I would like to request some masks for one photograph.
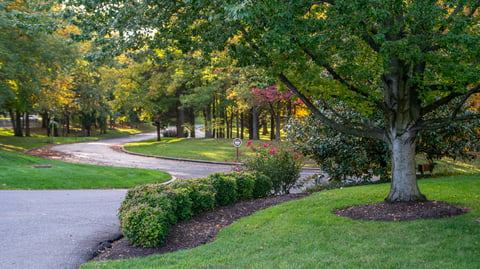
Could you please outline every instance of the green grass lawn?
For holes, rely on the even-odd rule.
[[[165,157],[169,157],[186,159],[210,161],[229,162],[234,162],[236,159],[236,149],[233,145],[231,139],[209,139],[203,138],[199,139],[179,138],[162,138],[162,141],[151,140],[134,143],[130,143],[125,146],[126,150],[134,152]],[[245,140],[240,148],[239,147],[240,156],[247,151],[246,143]]]
[[[11,152],[0,149],[0,189],[87,189],[110,188],[129,188],[139,184],[168,181],[171,177],[170,174],[155,170],[101,166],[74,164],[43,159],[19,153]],[[34,168],[39,165],[49,165],[53,168]]]
[[[480,158],[477,158],[473,160],[454,160],[450,158],[444,158],[440,160],[436,160],[435,163],[436,165],[433,172],[433,176],[447,176],[463,174],[467,174],[480,173]],[[425,157],[420,154],[417,158],[417,163],[427,163]]]
[[[380,202],[388,194],[389,184],[384,184],[354,187],[316,193],[305,199],[290,202],[260,211],[251,216],[240,220],[220,232],[215,242],[189,250],[128,260],[102,261],[90,262],[81,267],[82,269],[99,268],[293,268],[463,268],[479,269],[480,262],[480,174],[430,179],[419,181],[420,189],[432,200],[439,200],[470,208],[471,212],[462,216],[433,220],[422,220],[403,222],[381,222],[354,220],[337,216],[331,213],[332,210],[358,204]]]

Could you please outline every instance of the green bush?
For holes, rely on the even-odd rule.
[[[177,222],[177,218],[175,210],[176,208],[175,201],[164,192],[168,190],[168,186],[157,184],[150,184],[148,185],[142,185],[135,188],[131,191],[127,192],[126,199],[123,201],[118,214],[120,218],[123,215],[126,210],[127,212],[130,208],[140,204],[145,204],[156,208],[160,208],[164,210],[169,222],[173,224]]]
[[[133,206],[135,206],[142,203],[146,203],[154,206],[155,200],[152,196],[158,195],[164,192],[168,188],[166,185],[158,184],[143,184],[145,185],[140,185],[133,188],[129,189],[125,197],[124,201],[123,201],[119,210],[118,216],[121,217],[124,212],[129,210]]]
[[[144,247],[154,247],[163,244],[165,239],[168,236],[170,224],[169,226],[168,214],[160,208],[151,206],[147,204],[139,204],[132,207],[125,211],[120,219],[120,222],[122,230],[126,239],[134,245]]]
[[[193,203],[190,197],[190,193],[187,189],[183,188],[173,189],[174,188],[170,188],[165,191],[166,193],[174,203],[174,208],[175,216],[176,216],[178,220],[188,220],[193,216],[193,212],[192,209]]]
[[[259,173],[255,174],[255,183],[253,191],[253,198],[261,198],[266,197],[272,194],[273,185],[272,181],[269,177]]]
[[[253,194],[255,185],[255,176],[249,173],[241,172],[233,172],[229,174],[235,180],[237,189],[237,198],[240,200],[246,200],[254,198]],[[270,187],[271,189],[271,184]]]
[[[215,189],[216,194],[215,197],[216,204],[221,206],[235,203],[237,200],[237,186],[234,178],[232,178],[229,174],[225,173],[216,173],[208,175],[208,178]]]
[[[260,174],[254,175],[247,173],[233,172],[235,173],[216,173],[204,178],[176,181],[169,185],[155,184],[141,185],[129,190],[119,210],[120,225],[125,237],[134,245],[144,247],[154,247],[162,244],[168,235],[170,225],[175,223],[179,220],[186,220],[205,211],[213,210],[216,205],[226,205],[236,202],[237,198],[248,199],[268,196],[272,189],[272,183],[269,177]]]
[[[182,188],[188,191],[190,198],[192,202],[192,211],[195,216],[205,211],[213,210],[215,207],[215,191],[214,187],[210,184],[209,180],[205,178],[200,178],[198,179],[193,179],[177,181],[171,184],[173,189],[177,189]]]
[[[271,178],[273,193],[278,194],[283,193],[288,194],[291,188],[295,187],[300,176],[301,169],[303,165],[303,159],[301,155],[293,150],[294,149],[283,145],[271,144],[252,145],[248,143],[254,154],[246,158],[242,165],[242,169],[249,172],[257,173],[261,173]]]

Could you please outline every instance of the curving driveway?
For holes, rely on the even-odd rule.
[[[115,214],[127,190],[43,190],[39,191],[17,190],[0,190],[0,269],[72,269],[89,260],[96,250],[99,242],[108,240],[118,236],[118,220]],[[111,147],[129,142],[145,140],[154,137],[154,132],[132,136],[91,142],[52,146],[53,150],[62,152],[67,154],[63,160],[71,162],[156,169],[168,172],[178,178],[187,178],[204,176],[217,171],[230,171],[232,166],[175,161],[130,155],[112,149]]]
[[[118,145],[122,145],[126,143],[151,139],[155,138],[156,132],[150,132],[141,134],[118,138],[109,139],[98,141],[57,145],[50,149],[62,152],[71,156],[69,157],[63,157],[64,161],[80,163],[105,165],[116,166],[140,168],[145,168],[159,170],[167,172],[179,179],[202,177],[214,172],[223,171],[231,171],[232,165],[202,163],[168,160],[164,159],[127,154],[111,148]]]

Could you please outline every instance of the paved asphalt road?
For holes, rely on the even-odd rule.
[[[121,153],[112,149],[111,146],[120,145],[131,142],[147,140],[155,137],[155,132],[150,132],[137,135],[119,138],[109,139],[98,141],[70,144],[64,144],[55,146],[51,149],[73,155],[73,158],[67,158],[65,161],[81,163],[106,165],[117,166],[143,168],[154,169],[168,172],[179,179],[202,177],[214,172],[223,171],[231,171],[232,165],[225,165],[198,163],[177,161],[154,158],[145,157]]]
[[[124,197],[126,190],[57,190],[33,191],[9,190],[0,192],[0,268],[5,269],[72,269],[89,260],[97,248],[99,242],[114,238],[118,231],[118,221],[116,215],[116,211]]]
[[[127,190],[44,190],[40,191],[10,190],[0,190],[0,269],[72,269],[89,260],[97,248],[99,242],[114,238],[118,233],[119,222],[116,216],[117,210]],[[151,133],[92,142],[56,146],[52,149],[73,155],[67,161],[82,163],[148,168],[166,171],[178,178],[200,177],[218,171],[230,171],[232,166],[172,161],[131,155],[112,150],[109,146],[147,139],[155,136]]]
[[[114,238],[118,233],[119,224],[116,215],[117,210],[127,190],[44,190],[40,191],[10,190],[0,190],[0,269],[73,269],[90,259],[100,242]],[[72,144],[56,145],[51,149],[69,154],[65,161],[81,163],[146,168],[155,169],[169,172],[178,179],[200,177],[219,171],[230,171],[232,166],[166,160],[132,155],[113,150],[111,146],[154,138],[154,132],[126,137],[90,142]]]

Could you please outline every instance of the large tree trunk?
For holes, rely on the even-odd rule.
[[[240,126],[241,124],[240,131],[240,138],[243,139],[244,139],[245,124],[244,119],[244,112],[241,112],[240,117]]]
[[[156,127],[157,139],[155,140],[160,141],[161,141],[161,128],[160,124],[157,124]]]
[[[384,75],[382,78],[385,89],[386,102],[391,112],[388,118],[389,127],[387,129],[388,143],[391,151],[392,161],[392,180],[390,193],[384,200],[391,203],[400,202],[413,202],[426,200],[426,197],[419,190],[416,177],[415,162],[415,146],[418,131],[411,130],[417,120],[419,120],[421,108],[417,91],[410,81],[408,65],[398,58],[392,58],[390,62],[390,73]]]
[[[21,137],[23,136],[22,126],[21,119],[21,113],[20,112],[11,110],[10,112],[12,123],[13,128],[14,132],[14,136]]]
[[[189,121],[191,126],[190,137],[192,138],[196,138],[196,134],[195,119],[195,114],[193,109],[189,109]]]
[[[415,142],[416,132],[407,132],[403,134],[392,138],[391,145],[390,146],[392,154],[392,179],[390,192],[385,201],[390,203],[401,202],[413,202],[426,200],[426,198],[420,191],[417,184],[415,158],[416,153],[415,150]]]
[[[281,113],[279,109],[276,114],[276,121],[275,128],[276,126],[275,135],[275,139],[276,141],[280,141],[281,137]]]
[[[178,108],[180,104],[177,104],[177,120],[176,124],[177,134],[177,138],[180,138],[185,137],[184,130],[185,117],[185,113],[184,109],[182,109]]]
[[[275,140],[275,132],[276,115],[275,111],[271,111],[270,120],[270,140]]]

